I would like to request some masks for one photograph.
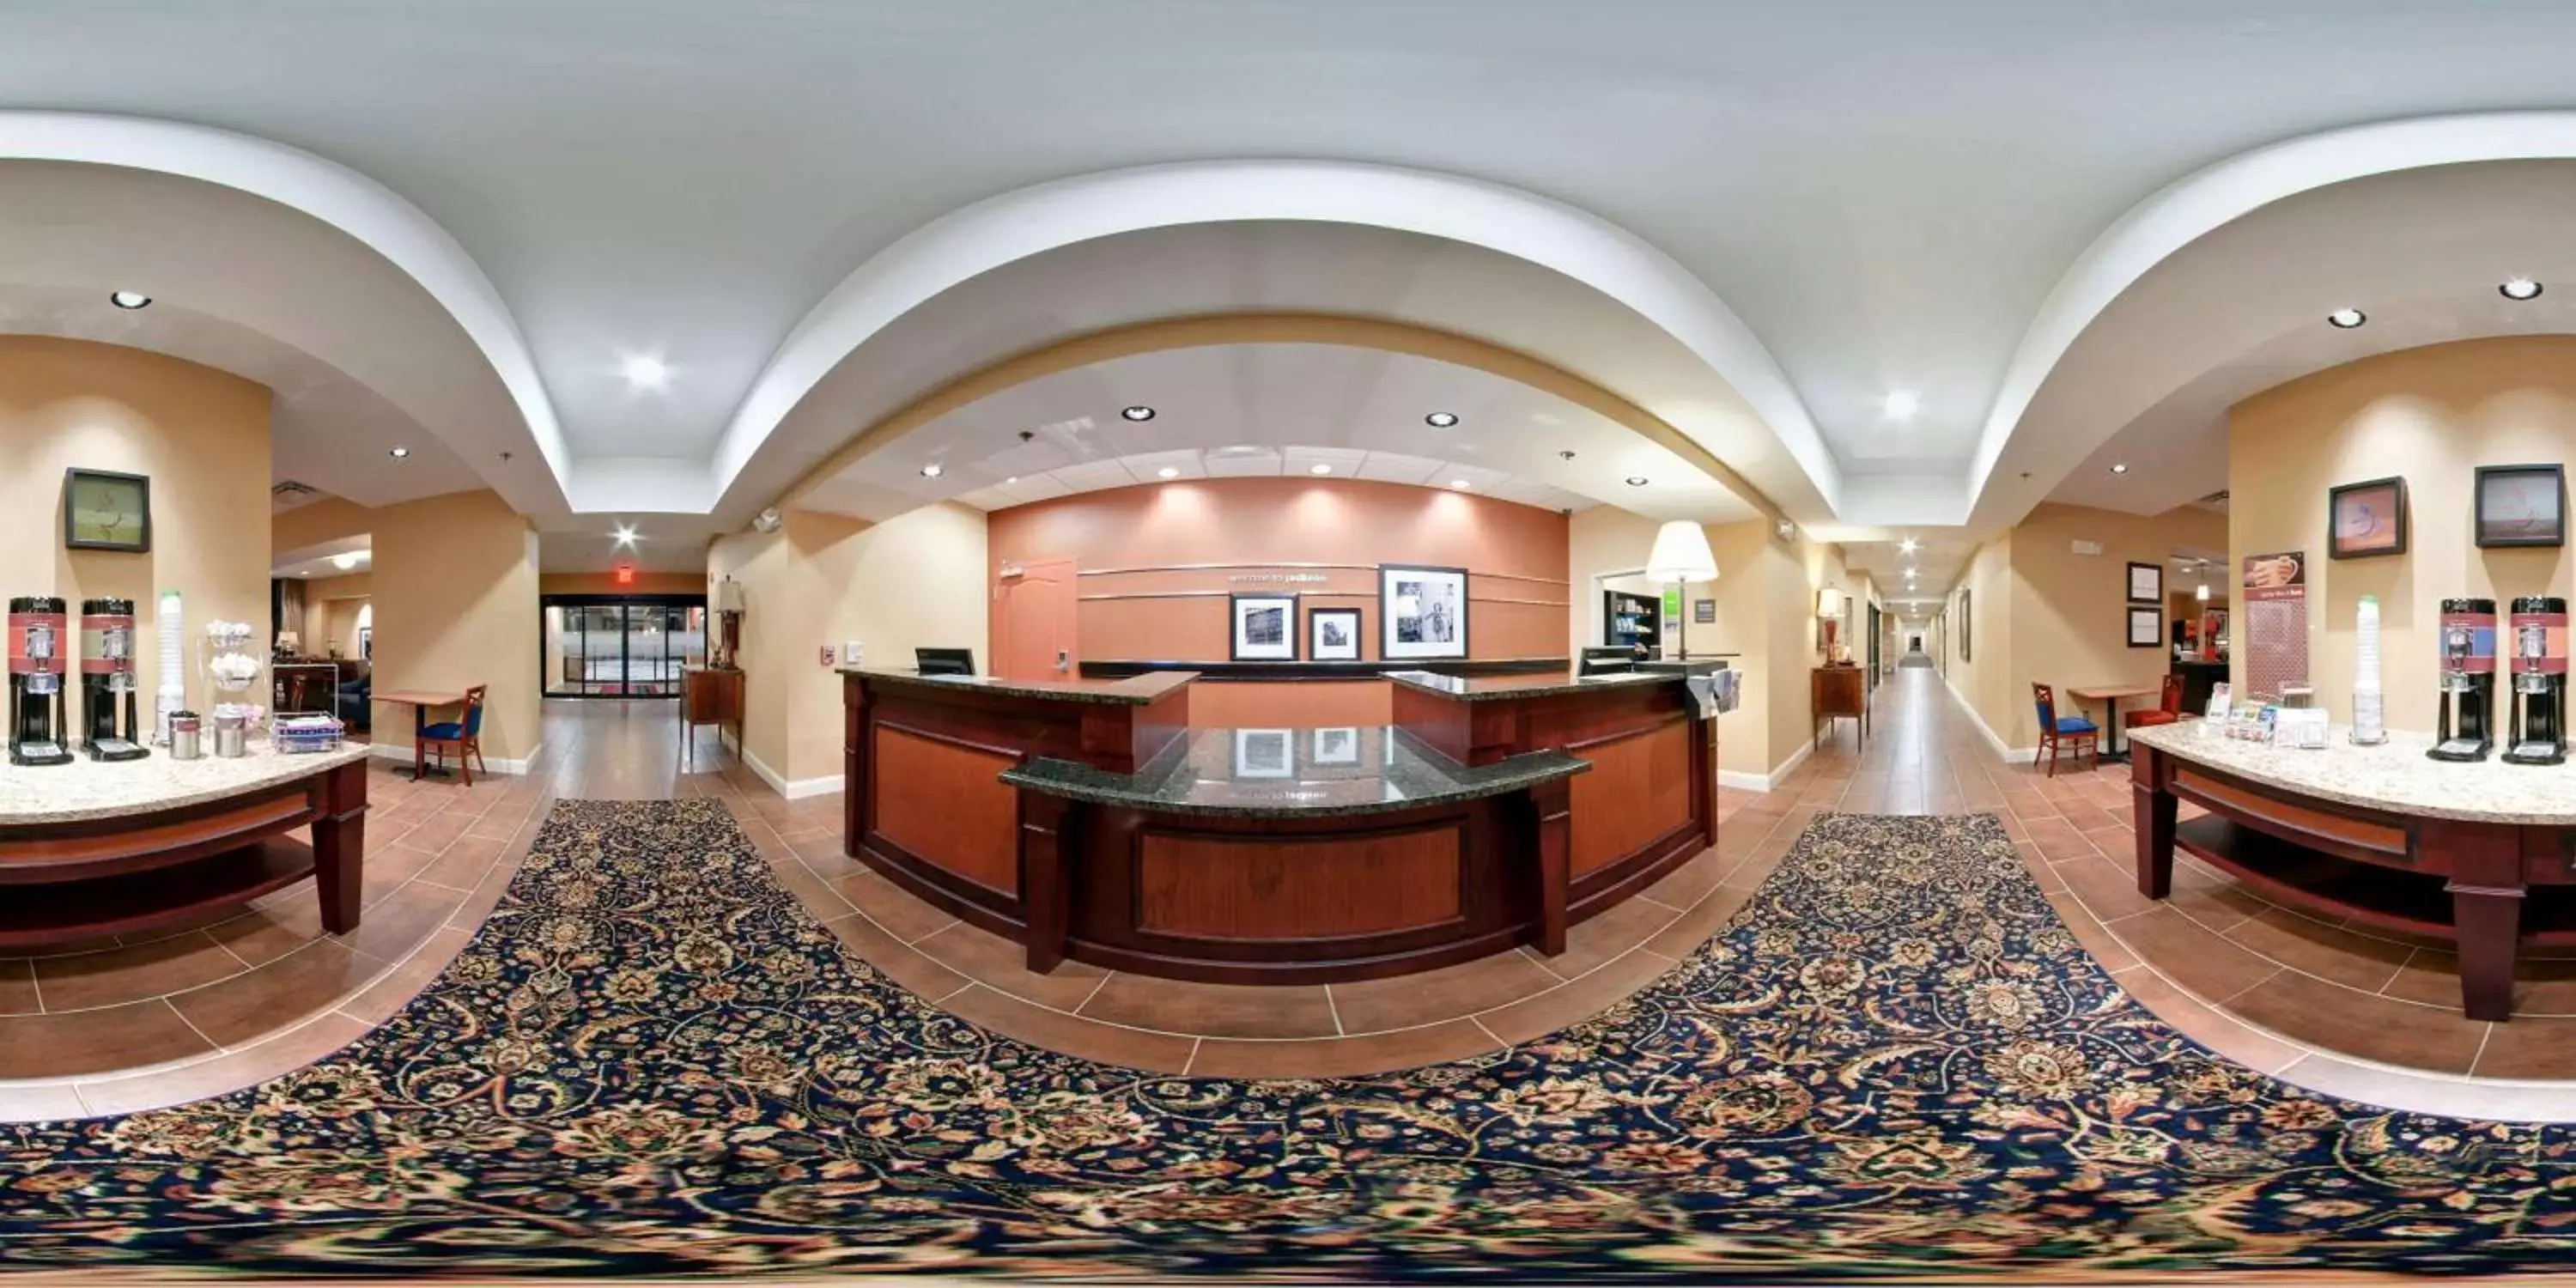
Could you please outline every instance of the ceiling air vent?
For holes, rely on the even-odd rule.
[[[286,480],[273,484],[271,491],[273,512],[288,510],[323,499],[325,494],[318,489],[298,481]]]
[[[2229,503],[2229,490],[2223,489],[2201,498],[2195,503],[2203,507],[2223,512],[2227,511]]]

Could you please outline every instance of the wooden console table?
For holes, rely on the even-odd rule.
[[[1826,723],[1835,718],[1852,718],[1856,726],[1856,749],[1865,745],[1868,719],[1868,694],[1865,669],[1852,665],[1814,667],[1811,671],[1811,703],[1815,736],[1821,743]]]
[[[2141,893],[2158,900],[2169,896],[2177,847],[2237,878],[2266,899],[2321,916],[2455,943],[2465,1015],[2478,1020],[2506,1020],[2512,1015],[2515,962],[2524,946],[2576,945],[2576,774],[2568,767],[2522,767],[2494,761],[2458,765],[2427,759],[2428,738],[2399,734],[2378,747],[2353,747],[2337,727],[2327,748],[2301,751],[2225,737],[2207,722],[2191,721],[2131,731],[2137,877]],[[2180,823],[2178,805],[2187,800],[2208,813]]]
[[[688,667],[683,670],[681,717],[683,723],[682,756],[684,763],[693,763],[694,735],[698,727],[711,724],[718,726],[720,738],[724,724],[731,724],[735,731],[737,754],[742,751],[742,723],[744,718],[745,676],[741,670],[732,668]]]
[[[358,744],[328,754],[284,755],[256,743],[246,757],[172,761],[160,749],[142,760],[43,767],[0,766],[0,909],[0,950],[54,944],[180,924],[314,877],[325,931],[342,935],[360,922],[368,748]],[[287,834],[309,826],[310,844]]]

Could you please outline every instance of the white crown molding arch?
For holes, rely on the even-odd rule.
[[[2015,353],[1983,429],[1960,496],[1957,521],[2006,524],[2044,496],[2055,480],[2040,480],[2005,501],[1994,486],[1996,474],[2042,388],[2087,329],[2147,274],[2200,238],[2271,203],[2340,183],[2403,171],[2478,162],[2576,159],[2576,112],[2504,112],[2449,115],[2378,123],[2309,135],[2246,152],[2183,177],[2134,206],[2087,247],[2047,296]],[[2092,430],[2105,442],[2126,424],[2115,417]],[[2081,460],[2100,443],[2071,444],[2063,454]]]
[[[757,379],[724,432],[713,463],[710,504],[727,492],[797,404],[849,355],[906,313],[970,278],[1016,261],[1087,240],[1177,225],[1247,221],[1316,221],[1369,225],[1475,245],[1540,265],[1601,292],[1669,333],[1731,385],[1797,464],[1804,490],[1766,479],[1775,503],[1820,518],[1835,511],[1843,484],[1839,465],[1777,360],[1733,311],[1701,280],[1646,241],[1594,215],[1523,191],[1457,176],[1359,162],[1256,160],[1182,163],[1093,173],[1004,193],[933,220],[861,264],[797,324]],[[1730,444],[1704,443],[1724,459]]]
[[[453,236],[407,199],[355,170],[307,152],[259,137],[188,123],[95,114],[0,110],[0,159],[79,163],[154,172],[210,183],[260,197],[320,220],[365,245],[418,283],[454,320],[485,358],[517,407],[528,437],[548,467],[556,495],[550,498],[515,496],[508,499],[522,511],[558,510],[573,493],[574,465],[530,349],[497,289]],[[465,456],[470,445],[452,444]]]

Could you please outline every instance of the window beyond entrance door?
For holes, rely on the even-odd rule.
[[[544,694],[550,697],[677,697],[684,667],[705,665],[706,616],[704,595],[605,596],[565,595],[541,599]]]

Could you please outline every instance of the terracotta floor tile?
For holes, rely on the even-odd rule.
[[[304,899],[281,905],[256,905],[246,911],[210,927],[204,932],[251,966],[262,965],[322,937],[319,909],[307,882]]]
[[[1558,977],[1569,978],[1588,972],[1627,952],[1662,930],[1679,915],[1678,910],[1652,902],[1631,898],[1569,928],[1566,952],[1554,957],[1534,956]]]
[[[2404,945],[2372,938],[2321,923],[2282,909],[2265,908],[2225,932],[2229,939],[2275,962],[2353,988],[2377,993],[2386,985],[2415,950]]]
[[[0,1079],[68,1078],[79,1075],[111,1073],[213,1053],[214,1045],[194,1031],[166,1001],[159,999],[92,1011],[0,1018]]]
[[[1560,976],[1517,949],[1429,972],[1381,980],[1359,981],[1330,985],[1331,1000],[1344,1034],[1376,1033],[1464,1017],[1548,990],[1560,982]]]
[[[2239,946],[2169,908],[2156,908],[2111,924],[2111,929],[2135,954],[2196,995],[2222,1005],[2241,991],[2266,981],[2282,972],[2278,965]]]
[[[1711,847],[1660,878],[1639,896],[1676,909],[1690,907],[1715,888],[1739,859],[1730,859],[1717,847]]]
[[[893,935],[907,943],[916,941],[943,928],[956,919],[946,912],[911,894],[873,871],[865,871],[830,883],[834,889],[858,910],[867,914]]]
[[[1068,959],[1044,975],[1028,971],[1026,947],[959,920],[912,945],[935,962],[996,990],[1057,1010],[1074,1011],[1090,998],[1111,972],[1097,966]]]
[[[1720,886],[1642,944],[1647,951],[1663,957],[1678,960],[1689,958],[1733,920],[1739,910],[1754,897],[1755,891],[1747,886]]]
[[[2159,908],[2162,903],[2139,893],[2134,876],[2122,867],[2097,857],[2064,861],[2055,866],[2068,887],[2097,918],[2107,923],[2138,915]]]
[[[2516,962],[2514,1004],[2516,1019],[2526,1016],[2576,1016],[2576,960],[2524,957]],[[2462,1003],[2455,955],[2447,950],[2418,949],[2382,991],[2390,996],[2455,1009]]]
[[[1293,1040],[1261,1040],[1210,1038],[1200,1043],[1188,1071],[1193,1077],[1268,1078],[1354,1077],[1407,1070],[1467,1058],[1501,1049],[1501,1044],[1472,1020],[1460,1019],[1403,1031],[1337,1039]]]
[[[461,891],[471,891],[510,846],[508,841],[475,837],[467,835],[450,844],[439,857],[419,870],[417,879]]]
[[[1175,1074],[1183,1073],[1198,1042],[1196,1038],[1136,1031],[1043,1008],[971,983],[941,1004],[943,1009],[989,1029],[1047,1049],[1116,1066]]]
[[[386,963],[403,959],[448,921],[468,896],[467,892],[416,881],[402,888],[363,912],[358,928],[337,940],[356,950]]]
[[[0,1015],[31,1014],[41,1010],[34,982],[35,976],[32,962],[26,959],[0,959]]]
[[[500,904],[517,875],[517,863],[506,857],[503,861],[494,865],[481,882],[465,899],[451,916],[449,924],[469,929],[479,928]]]
[[[397,1013],[431,983],[473,939],[472,933],[454,926],[438,926],[411,955],[379,979],[339,1006],[338,1012],[371,1026],[383,1023]]]
[[[791,853],[784,853],[783,861],[772,860],[770,865],[774,875],[798,900],[810,914],[825,922],[856,913],[857,909],[833,884],[815,875]]]
[[[784,842],[816,875],[828,881],[866,870],[865,865],[843,853],[842,843],[837,834]]]
[[[2231,878],[2223,876],[2203,877],[2176,872],[2169,901],[2170,906],[2215,931],[2229,933],[2251,918],[2279,910],[2276,906],[2252,894]]]
[[[2121,987],[2162,1021],[2229,1059],[2262,1071],[2278,1070],[2303,1054],[2306,1049],[2256,1029],[2181,992],[2151,970],[2130,970],[2117,978]]]
[[[1108,1023],[1171,1033],[1226,1037],[1289,1038],[1338,1036],[1332,1005],[1322,985],[1280,986],[1245,986],[1179,981],[1122,973],[1109,978],[1080,1010],[1081,1016]]]
[[[222,1095],[259,1083],[283,1070],[301,1068],[317,1062],[366,1034],[369,1026],[349,1016],[328,1011],[304,1025],[243,1051],[230,1053],[173,1070],[131,1077],[79,1083],[78,1091],[92,1116],[107,1116],[172,1106]]]
[[[172,998],[170,1003],[209,1039],[230,1049],[292,1026],[322,1010],[334,1007],[340,1000],[370,982],[388,964],[325,939],[253,971]]]
[[[2429,1007],[2347,989],[2293,972],[2285,972],[2222,1003],[2224,1011],[2284,1036],[2325,1050],[2406,1068],[2463,1074],[2468,1071],[2486,1035],[2486,1023],[2464,1019],[2455,1011]]]
[[[367,857],[363,866],[363,903],[370,905],[384,898],[417,875],[435,861],[437,856],[417,851],[398,848]]]
[[[2526,1079],[2576,1080],[2576,1018],[2546,1017],[2518,1015],[2510,1021],[2494,1024],[2470,1072],[2479,1077]],[[2570,1097],[2576,1097],[2576,1082],[2570,1082]]]
[[[913,994],[931,1002],[940,1002],[968,986],[973,981],[902,943],[865,916],[853,912],[825,923],[850,953]]]
[[[37,985],[48,1013],[60,1013],[128,1003],[192,988],[245,972],[246,964],[202,931],[115,951],[43,959],[36,963]]]
[[[2069,888],[2042,892],[2079,943],[2105,971],[2117,973],[2138,965],[2139,958],[2079,902]]]

